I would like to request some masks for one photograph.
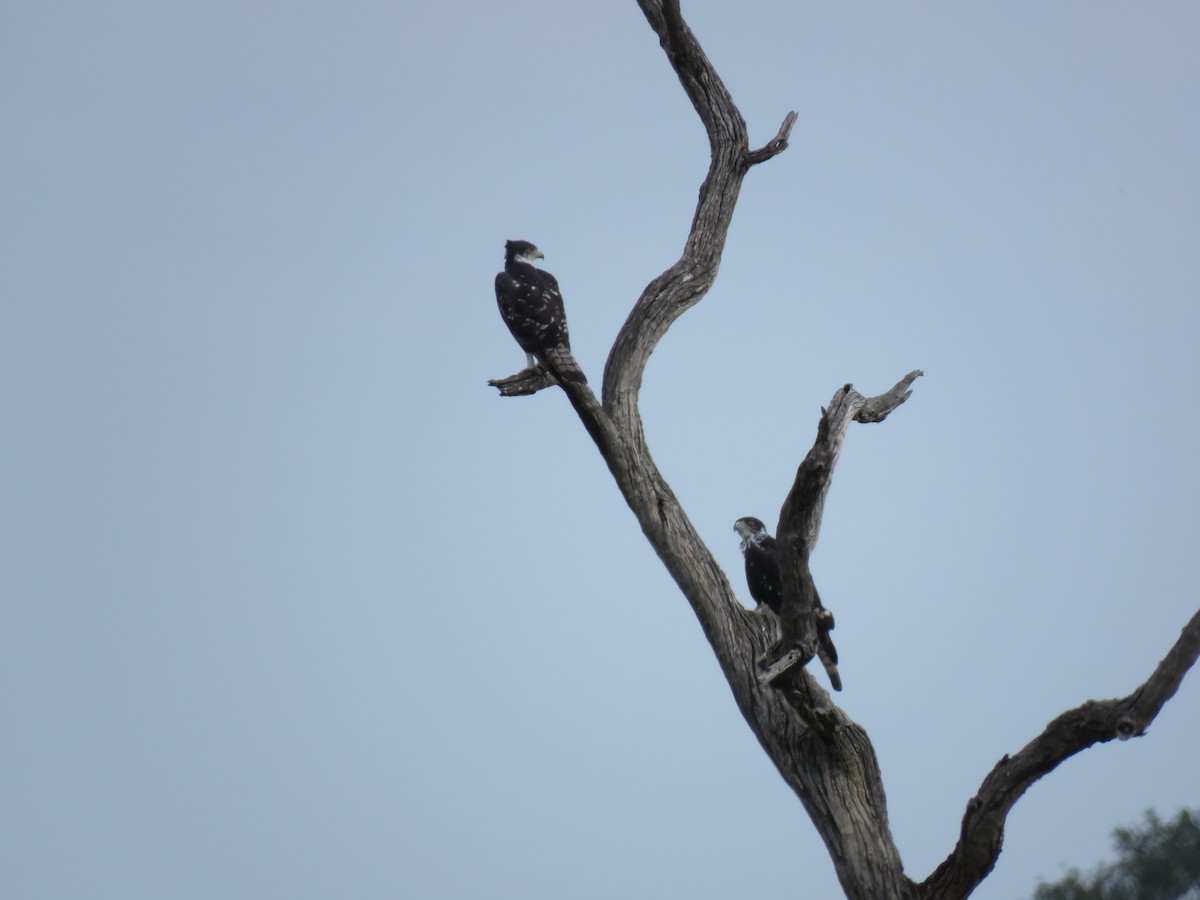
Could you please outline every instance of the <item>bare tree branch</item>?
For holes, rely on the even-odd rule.
[[[805,556],[814,548],[818,538],[825,500],[850,422],[875,423],[883,421],[889,413],[905,402],[911,395],[910,387],[924,372],[915,370],[909,373],[887,392],[867,399],[848,384],[835,393],[827,409],[823,409],[816,442],[798,469],[796,478],[781,510],[778,534],[781,541],[788,535],[792,553]]]
[[[498,379],[492,379],[487,382],[489,386],[497,387],[501,396],[505,397],[518,396],[528,396],[559,383],[548,370],[536,366],[526,368],[513,375]]]
[[[797,118],[797,112],[791,111],[786,116],[776,136],[762,148],[748,153],[747,160],[751,166],[765,161],[777,155],[787,148],[791,130]]]
[[[678,0],[638,0],[708,134],[711,153],[710,169],[700,189],[699,200],[681,259],[647,285],[617,337],[604,370],[603,395],[605,408],[631,433],[641,432],[637,411],[637,396],[646,362],[671,324],[705,295],[716,277],[726,237],[743,178],[751,164],[746,125],[732,98],[680,14]],[[759,153],[762,160],[783,150],[794,114],[789,114],[772,151]]]
[[[910,385],[924,373],[914,369],[885,394],[867,398],[847,385],[834,394],[828,409],[823,409],[815,443],[799,467],[793,486],[782,507],[776,537],[780,548],[783,611],[781,617],[781,638],[771,657],[764,661],[763,680],[771,683],[795,665],[805,665],[815,655],[817,644],[817,593],[809,569],[809,557],[817,542],[825,501],[848,428],[852,421],[870,423],[879,422],[911,396]]]
[[[968,803],[958,844],[948,858],[920,885],[920,898],[965,898],[991,871],[1000,853],[1005,819],[1015,803],[1032,784],[1067,759],[1095,744],[1141,736],[1173,694],[1200,655],[1200,610],[1183,629],[1179,639],[1145,682],[1126,698],[1087,702],[1054,718],[1039,735],[1013,756],[1004,756],[988,774],[976,795]]]

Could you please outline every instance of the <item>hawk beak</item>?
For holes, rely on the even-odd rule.
[[[544,259],[545,257],[544,253],[542,251],[538,250],[535,254],[534,258],[539,259]]]

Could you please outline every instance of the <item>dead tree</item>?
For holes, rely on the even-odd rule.
[[[744,119],[683,18],[677,0],[637,0],[706,129],[712,158],[681,258],[646,286],[617,336],[605,367],[600,401],[586,384],[564,384],[563,390],[602,455],[647,538],[693,608],[744,717],[787,784],[795,791],[826,845],[846,896],[855,900],[966,898],[991,870],[999,855],[1007,813],[1028,787],[1067,758],[1095,744],[1142,735],[1200,655],[1200,612],[1193,616],[1176,643],[1144,683],[1126,698],[1087,702],[1055,718],[1015,756],[1005,755],[985,778],[964,812],[959,841],[943,862],[921,882],[908,878],[891,834],[879,766],[868,734],[841,710],[804,666],[815,655],[814,588],[807,561],[816,541],[831,476],[850,424],[880,422],[908,398],[917,370],[880,396],[866,397],[847,385],[838,389],[819,419],[817,439],[801,465],[781,510],[778,532],[784,595],[780,629],[767,615],[745,609],[657,468],[647,445],[637,403],[643,372],[651,353],[672,323],[703,298],[714,280],[743,179],[750,169],[784,151],[797,114],[788,112],[775,138],[759,149],[750,149]],[[540,369],[530,369],[492,383],[506,396],[534,393],[557,383]]]

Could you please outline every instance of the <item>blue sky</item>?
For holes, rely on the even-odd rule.
[[[707,161],[703,132],[635,3],[118,3],[14,3],[0,13],[0,80],[7,136],[0,146],[0,456],[0,869],[7,896],[27,898],[453,898],[839,896],[832,868],[812,827],[740,719],[704,640],[559,392],[503,402],[484,383],[523,362],[495,311],[491,285],[507,237],[535,240],[565,291],[577,358],[597,382],[610,343],[642,286],[678,256]],[[667,335],[648,366],[641,407],[658,463],[740,590],[736,517],[774,518],[825,402],[846,381],[875,394],[914,367],[927,371],[911,401],[883,425],[851,430],[812,565],[824,601],[837,615],[846,711],[873,736],[887,786],[893,830],[911,876],[923,878],[953,846],[964,805],[993,763],[1080,701],[1126,694],[1145,678],[1197,606],[1194,571],[1200,433],[1186,393],[1199,380],[1200,208],[1199,9],[1185,2],[1026,5],[685,3],[684,12],[763,144],[791,108],[800,114],[788,152],[749,173],[715,289]],[[1105,857],[1112,827],[1199,801],[1200,687],[1192,677],[1142,740],[1091,749],[1033,787],[1010,816],[1004,852],[978,898],[1016,900],[1063,869]]]

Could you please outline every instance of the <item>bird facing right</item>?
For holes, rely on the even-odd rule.
[[[586,377],[571,352],[563,299],[556,279],[549,273],[534,266],[533,262],[545,256],[533,243],[523,240],[506,241],[505,267],[495,278],[495,290],[500,313],[513,336],[527,354],[528,364],[532,368],[536,359],[561,382],[586,383]]]

